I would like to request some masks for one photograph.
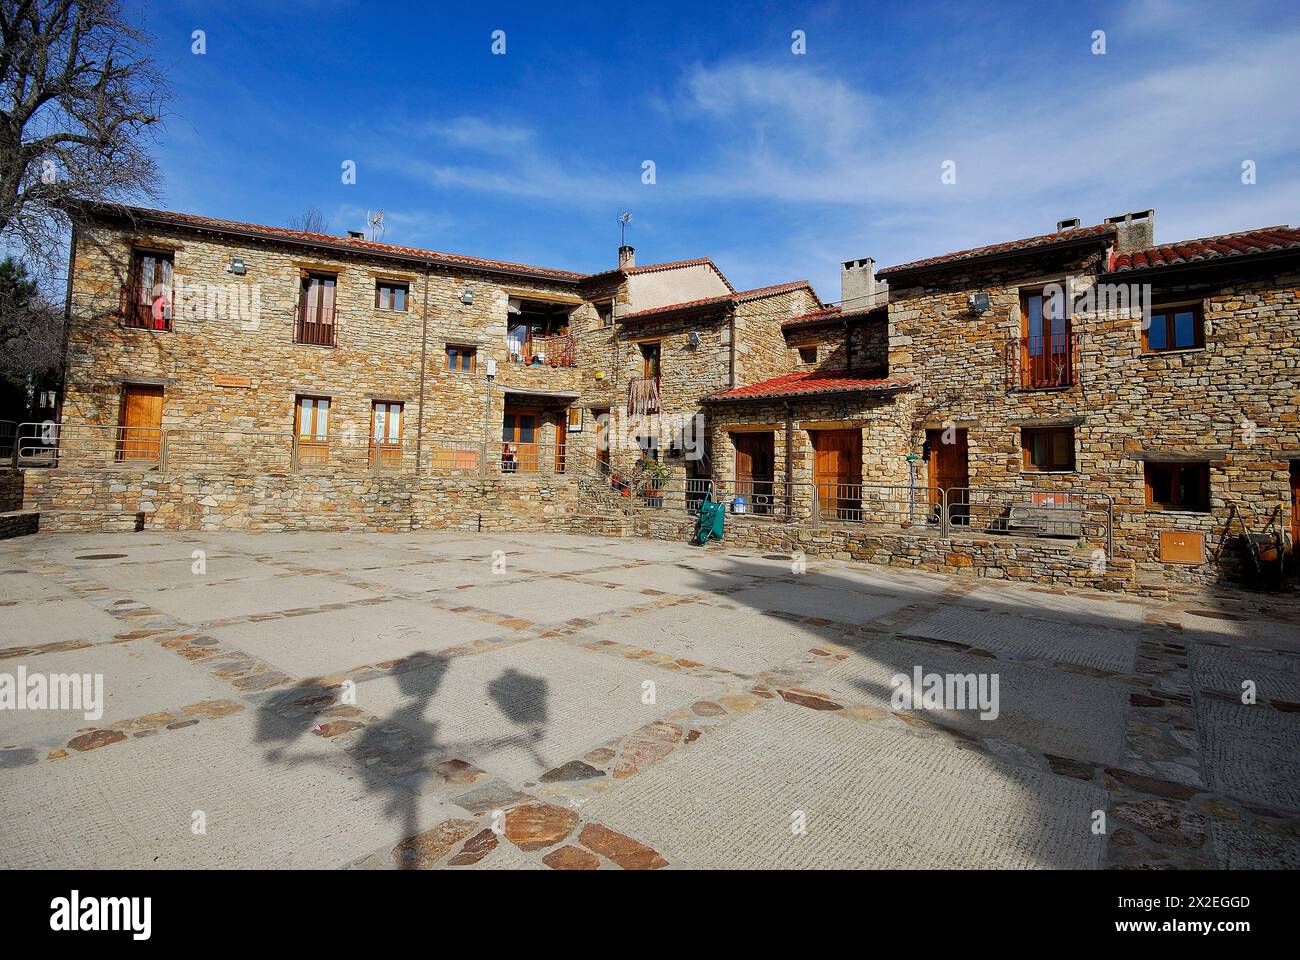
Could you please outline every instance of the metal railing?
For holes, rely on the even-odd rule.
[[[311,305],[305,302],[301,302],[295,307],[294,343],[321,346],[336,346],[335,336],[337,311],[332,307],[327,308]]]
[[[627,412],[629,416],[659,413],[661,402],[661,387],[659,378],[634,378],[628,381],[627,406]]]
[[[947,531],[944,490],[938,487],[897,484],[842,484],[822,481],[815,485],[818,520],[829,523],[877,524],[902,528],[930,528],[946,536]]]
[[[1106,494],[1069,489],[998,487],[963,487],[944,490],[944,511],[949,532],[965,531],[1036,537],[1079,539],[1105,543],[1107,556],[1111,556],[1113,549],[1113,498]]]
[[[727,515],[798,525],[815,523],[817,512],[815,487],[812,483],[779,481],[734,481],[720,480],[713,483],[712,487],[715,501],[727,504]]]
[[[153,468],[159,464],[163,445],[162,428],[89,425],[64,425],[52,422],[29,422],[18,424],[12,464],[19,467],[54,467],[61,461],[70,461],[80,467],[130,467]]]
[[[1078,374],[1080,335],[1071,331],[1031,337],[1012,338],[1003,345],[1004,357],[1008,387],[1012,389],[1057,389],[1073,386],[1077,381]]]
[[[173,314],[171,291],[161,292],[162,288],[154,288],[159,294],[146,299],[140,286],[131,284],[122,286],[122,318],[126,327],[164,331],[171,331]]]
[[[569,334],[545,337],[535,336],[525,340],[517,351],[511,350],[511,362],[531,366],[570,367],[576,366],[576,338]]]

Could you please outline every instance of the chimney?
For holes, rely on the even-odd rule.
[[[846,311],[865,309],[874,306],[875,302],[887,295],[888,285],[886,281],[880,281],[876,279],[874,270],[875,262],[871,257],[843,262],[841,276],[841,308]]]
[[[1056,227],[1056,231],[1059,232],[1066,230],[1075,229],[1079,228],[1081,224],[1080,218],[1076,217],[1058,221]]]
[[[348,230],[347,235],[349,239],[364,239],[364,232],[356,230]]]
[[[1154,246],[1154,209],[1148,209],[1105,218],[1104,223],[1117,227],[1116,253],[1126,253],[1146,249]]]
[[[620,270],[630,269],[635,267],[635,252],[634,247],[627,245],[621,245],[618,250],[618,266]]]

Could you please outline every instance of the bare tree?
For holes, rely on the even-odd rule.
[[[29,266],[52,274],[58,269],[62,242],[70,223],[89,202],[120,202],[156,195],[159,173],[146,147],[149,129],[160,122],[167,92],[149,54],[149,38],[124,18],[117,0],[0,0],[0,240],[23,250]]]
[[[301,216],[290,218],[286,226],[291,229],[303,232],[324,234],[329,232],[329,224],[323,214],[317,207],[312,206],[305,209]]]

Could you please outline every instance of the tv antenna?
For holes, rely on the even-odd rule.
[[[383,224],[384,216],[384,212],[382,209],[372,213],[368,209],[367,216],[367,222],[371,230],[371,241],[378,241],[379,237],[384,233],[385,229]]]
[[[620,246],[626,246],[625,238],[626,226],[632,219],[632,215],[625,211],[620,213],[618,220],[620,224]]]

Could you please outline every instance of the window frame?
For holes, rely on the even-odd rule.
[[[444,370],[449,373],[470,375],[477,371],[477,346],[462,344],[449,344],[444,345]],[[468,368],[452,364],[453,353],[459,358],[468,358],[469,362]]]
[[[814,364],[818,362],[819,349],[817,344],[810,344],[796,346],[799,358],[799,362],[803,364]],[[811,351],[811,360],[806,354],[807,351]]]
[[[1212,494],[1210,478],[1210,465],[1208,461],[1170,461],[1146,460],[1143,467],[1144,498],[1147,510],[1181,512],[1210,513]],[[1203,493],[1203,497],[1185,503],[1182,498],[1182,488],[1187,484],[1182,478],[1184,471],[1195,471],[1199,476],[1198,487]],[[1154,493],[1153,473],[1170,473],[1169,485],[1170,501],[1155,500]]]
[[[1020,427],[1021,461],[1022,472],[1034,473],[1072,473],[1077,471],[1077,439],[1074,425],[1060,425],[1058,426],[1030,427]],[[1056,449],[1052,438],[1068,434],[1069,455],[1068,466],[1054,459]],[[1043,437],[1044,447],[1049,464],[1043,465],[1036,463],[1034,458],[1035,452],[1034,441]]]
[[[132,246],[127,294],[125,298],[126,314],[123,318],[124,326],[135,329],[143,329],[158,332],[174,332],[175,251]],[[160,296],[165,302],[161,324],[152,316],[159,297],[155,297],[152,291],[165,285],[157,280],[159,268],[163,264],[167,265],[166,274],[168,281]],[[142,282],[143,266],[146,259],[154,260],[152,290],[146,295]]]
[[[1141,349],[1144,354],[1159,354],[1204,349],[1205,345],[1204,301],[1187,301],[1154,305],[1150,310],[1150,322],[1141,328]],[[1176,344],[1176,315],[1189,312],[1193,315],[1193,344],[1180,346]],[[1166,346],[1154,347],[1150,345],[1150,331],[1157,321],[1159,317],[1164,333]]]
[[[375,296],[374,309],[390,312],[409,312],[411,282],[406,281],[377,278],[375,285]],[[396,301],[391,292],[402,289],[402,304],[401,308],[391,305]],[[388,305],[385,304],[382,294],[384,290],[389,290]]]

